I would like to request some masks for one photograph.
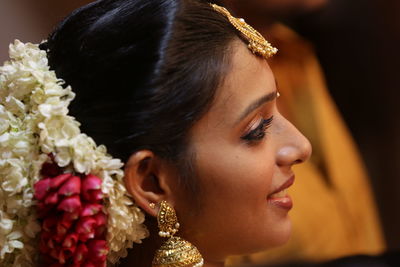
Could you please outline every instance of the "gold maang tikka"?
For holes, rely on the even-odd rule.
[[[248,48],[255,54],[263,57],[267,59],[271,57],[277,53],[278,49],[274,47],[256,30],[245,22],[245,20],[241,18],[237,18],[231,15],[229,11],[225,8],[215,4],[210,5],[218,12],[224,15],[229,21],[243,36],[248,42]]]
[[[157,250],[152,263],[152,267],[181,267],[188,266],[199,267],[203,266],[204,260],[196,247],[189,242],[181,238],[173,235],[177,233],[180,226],[177,219],[175,211],[166,201],[161,201],[157,218],[160,236],[168,238],[168,240]]]

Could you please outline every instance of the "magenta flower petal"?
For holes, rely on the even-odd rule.
[[[99,212],[99,213],[91,217],[96,220],[96,221],[95,236],[96,239],[102,239],[105,237],[104,235],[106,232],[107,216],[102,212]]]
[[[74,264],[82,264],[84,261],[88,253],[88,250],[85,244],[80,243],[77,247],[74,254],[73,259]]]
[[[78,195],[74,195],[66,198],[62,200],[60,204],[58,205],[57,209],[60,210],[72,213],[74,213],[80,210],[81,208],[81,201],[79,196]]]
[[[46,242],[41,240],[39,244],[39,251],[43,254],[47,254],[49,251],[49,249],[46,243]]]
[[[57,204],[59,200],[58,195],[58,194],[55,190],[54,192],[50,192],[45,199],[44,203],[47,205],[53,205]]]
[[[57,222],[57,218],[56,216],[52,216],[50,217],[46,217],[48,218],[44,219],[42,226],[42,230],[43,229],[48,232],[49,232],[56,226]]]
[[[79,240],[83,242],[85,242],[89,239],[91,239],[95,237],[95,234],[96,220],[90,217],[81,217],[76,226],[76,231],[79,235]]]
[[[47,244],[48,248],[53,249],[56,247],[54,240],[51,238],[49,240],[48,238]]]
[[[51,185],[50,183],[51,188],[58,188],[67,180],[73,175],[69,173],[65,173],[67,174],[62,174],[51,179]]]
[[[96,237],[94,229],[93,231],[87,233],[83,233],[79,234],[79,241],[83,242],[87,242],[90,239],[94,239]]]
[[[85,262],[82,266],[83,267],[107,267],[106,264],[105,260],[104,262],[94,262],[89,261]]]
[[[94,203],[98,202],[103,199],[103,194],[101,190],[99,189],[97,190],[90,190],[86,191],[83,195],[86,200],[90,202]]]
[[[90,174],[83,178],[82,187],[83,191],[92,190],[94,190],[101,189],[101,185],[102,181],[101,179],[93,175]]]
[[[106,226],[100,226],[95,228],[95,234],[93,238],[94,239],[105,239],[106,237]]]
[[[94,203],[94,204],[89,203],[84,205],[80,215],[81,216],[83,217],[90,216],[94,215],[100,212],[102,208],[102,206],[103,205]]]
[[[58,260],[59,256],[59,249],[54,249],[56,248],[52,249],[51,250],[49,254],[51,257]]]
[[[88,261],[86,262],[81,266],[84,267],[98,267],[93,263]]]
[[[67,248],[76,247],[78,240],[78,234],[76,233],[69,233],[65,238],[62,244],[63,249],[64,248]]]
[[[73,176],[66,181],[64,183],[58,191],[59,194],[62,195],[66,196],[70,196],[74,194],[80,194],[81,186],[81,180],[80,178],[76,176]]]
[[[60,223],[58,223],[57,226],[56,231],[57,231],[55,236],[53,236],[53,240],[54,239],[58,242],[60,242],[65,238],[63,237],[67,234],[68,228],[63,225]]]
[[[73,225],[74,221],[70,220],[63,220],[63,218],[62,216],[61,220],[58,221],[58,225],[60,225],[64,227],[69,230],[72,225]]]
[[[68,212],[64,212],[63,215],[62,220],[61,218],[62,223],[65,222],[69,222],[67,223],[74,221],[78,219],[80,214],[78,209],[76,212],[72,213]]]
[[[104,240],[90,240],[87,245],[89,252],[89,256],[92,260],[94,262],[102,262],[106,260],[106,257],[108,253],[108,249],[107,242]]]
[[[88,217],[82,217],[78,222],[76,228],[76,232],[80,234],[83,234],[93,232],[94,228],[95,226],[96,228],[96,221],[94,218]]]
[[[102,212],[97,213],[95,216],[91,217],[96,220],[96,224],[97,226],[101,226],[106,225],[107,221],[107,215]]]
[[[61,249],[59,253],[59,258],[58,256],[59,263],[65,265],[66,261],[72,256],[72,252],[71,254],[68,250]]]
[[[42,200],[46,197],[47,193],[50,189],[50,183],[51,179],[49,178],[44,179],[40,180],[34,184],[34,196],[37,200],[41,201]]]
[[[50,250],[48,246],[48,242],[51,237],[51,233],[49,232],[41,232],[40,239],[39,247],[39,251],[44,254],[47,254],[49,251]]]

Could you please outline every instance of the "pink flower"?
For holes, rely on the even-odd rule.
[[[69,229],[60,223],[57,224],[56,232],[56,236],[52,237],[55,238],[57,238],[58,243],[59,242],[63,239],[66,234],[68,230]]]
[[[62,243],[62,254],[65,259],[68,259],[73,257],[77,247],[78,237],[79,236],[75,233],[73,233],[67,235]]]
[[[48,248],[53,249],[56,247],[56,244],[54,239],[52,238],[55,236],[50,237],[47,241],[47,244]]]
[[[34,194],[35,198],[40,201],[41,200],[42,200],[46,197],[47,193],[50,189],[50,183],[51,179],[49,178],[45,178],[47,179],[43,179],[35,183],[34,188],[35,193]]]
[[[49,250],[48,242],[51,236],[52,235],[48,232],[42,232],[40,237],[39,250],[42,254],[46,254],[50,251]]]
[[[63,249],[64,248],[67,248],[76,247],[78,240],[78,234],[76,233],[69,233],[65,238],[62,244]]]
[[[93,203],[95,204],[90,203],[86,203],[88,204],[85,204],[81,212],[80,216],[84,217],[89,216],[91,216],[97,214],[102,209],[102,205],[101,204]]]
[[[48,232],[49,232],[56,226],[57,222],[57,217],[53,216],[45,218],[42,224],[42,229],[43,229]]]
[[[58,188],[66,181],[71,177],[72,177],[72,174],[70,173],[65,173],[67,174],[62,174],[55,177],[51,179],[51,185],[50,183],[51,188]]]
[[[76,231],[79,235],[79,240],[83,242],[85,242],[89,239],[94,238],[95,234],[96,220],[90,217],[81,217],[76,226]]]
[[[78,211],[74,213],[68,212],[63,212],[62,216],[59,217],[60,223],[66,227],[69,228],[79,217],[79,211]]]
[[[76,194],[80,194],[81,186],[81,180],[79,177],[75,176],[74,176],[65,181],[65,182],[58,191],[58,194],[66,196],[70,196]]]
[[[65,253],[63,249],[59,249],[61,250],[59,251],[57,259],[58,259],[59,263],[65,265],[66,261],[68,258],[68,256],[70,257],[71,255],[67,255],[69,254]]]
[[[85,244],[81,243],[77,246],[74,256],[73,260],[74,264],[82,264],[85,259],[87,254],[88,254],[88,250]]]
[[[101,179],[93,175],[89,174],[84,178],[82,184],[83,182],[83,190],[85,191],[90,190],[94,190],[101,189],[101,183],[102,183]]]
[[[103,198],[103,194],[101,190],[99,189],[97,190],[90,190],[83,194],[84,199],[89,202],[93,202],[92,203],[101,201]]]
[[[106,225],[107,221],[107,217],[103,212],[99,212],[99,213],[92,217],[92,218],[96,220],[97,227],[102,226]]]
[[[99,213],[92,217],[96,220],[97,227],[96,225],[95,232],[95,238],[98,239],[102,239],[106,237],[104,236],[106,229],[107,217],[103,212],[99,212]]]
[[[101,266],[97,266],[93,263],[88,261],[89,262],[85,262],[82,266],[83,267],[99,267]]]
[[[61,174],[62,169],[58,169],[56,178],[46,178],[37,182],[34,186],[35,188],[35,196],[38,200],[38,213],[42,219],[42,231],[40,237],[39,249],[47,266],[85,266],[106,267],[106,256],[108,252],[108,248],[105,239],[105,233],[107,221],[107,217],[103,209],[101,186],[102,180],[94,175],[89,175],[85,176],[75,175],[69,173]]]
[[[57,204],[59,200],[58,195],[58,193],[56,192],[50,192],[45,199],[44,203],[47,205],[53,205]]]
[[[95,202],[100,200],[104,197],[101,191],[101,183],[102,183],[101,179],[93,175],[90,174],[83,178],[82,182],[82,186],[83,196],[87,201],[91,202]]]
[[[74,213],[80,210],[81,208],[81,203],[80,198],[78,195],[74,195],[66,198],[61,201],[57,208],[57,210],[63,211],[71,213]]]
[[[104,240],[90,240],[87,245],[89,252],[88,254],[91,260],[91,261],[98,262],[102,262],[106,260],[107,252],[108,254],[108,249],[107,242]]]

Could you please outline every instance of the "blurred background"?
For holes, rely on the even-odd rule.
[[[364,159],[376,197],[388,247],[400,249],[400,93],[400,0],[331,0],[326,7],[312,14],[294,19],[290,23],[296,31],[313,43],[327,80],[328,87],[359,148],[361,154]],[[358,196],[354,196],[355,202]]]
[[[322,8],[306,13],[301,12],[283,21],[312,44],[324,73],[328,89],[352,134],[366,167],[376,202],[388,250],[400,250],[400,72],[400,0],[330,0]],[[46,38],[58,21],[74,9],[92,1],[86,0],[0,0],[0,63],[7,59],[8,44],[15,39],[37,43]],[[354,201],[358,201],[358,196],[354,194]]]

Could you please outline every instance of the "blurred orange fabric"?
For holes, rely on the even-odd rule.
[[[239,263],[281,263],[299,260],[304,261],[321,261],[354,254],[376,254],[382,252],[385,246],[376,208],[368,178],[354,143],[327,89],[320,66],[311,45],[287,27],[278,24],[268,31],[267,39],[280,50],[269,62],[277,80],[281,96],[278,101],[281,111],[311,142],[313,146],[313,156],[308,162],[295,167],[296,181],[290,192],[294,202],[294,207],[290,214],[293,224],[293,230],[291,239],[285,246],[248,256],[236,257],[231,258],[228,265],[235,265]]]

